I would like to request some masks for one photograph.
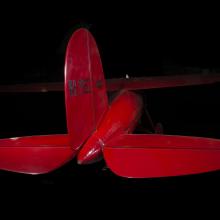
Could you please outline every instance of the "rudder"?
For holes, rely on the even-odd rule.
[[[90,32],[87,29],[81,28],[74,32],[68,44],[67,49],[65,63],[65,94],[66,108],[67,126],[70,137],[71,145],[74,149],[78,149],[96,129],[108,107],[108,102],[107,98],[105,81],[99,52],[95,41]]]

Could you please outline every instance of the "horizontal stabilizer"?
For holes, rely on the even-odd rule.
[[[208,138],[177,136],[153,134],[146,135],[126,134],[128,135],[123,135],[107,143],[103,150],[105,159],[108,166],[113,172],[120,176],[131,178],[149,178],[158,177],[175,176],[200,173],[217,170],[220,169],[220,140]]]
[[[20,137],[4,139],[0,139],[0,169],[10,171],[22,173],[33,174],[40,174],[49,172],[61,166],[68,161],[74,157],[75,152],[70,146],[69,139],[69,135],[48,135],[44,136],[38,136]]]

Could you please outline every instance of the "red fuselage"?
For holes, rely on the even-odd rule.
[[[105,144],[112,139],[122,134],[131,133],[134,129],[141,115],[142,105],[143,105],[142,100],[140,96],[132,92],[126,90],[122,90],[116,97],[110,105],[107,111],[97,129],[88,139],[80,151],[78,155],[78,164],[89,164],[97,161],[102,158],[102,149]]]

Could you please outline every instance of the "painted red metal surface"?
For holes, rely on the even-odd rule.
[[[113,91],[117,91],[122,89],[133,90],[149,89],[168,88],[187,86],[200,85],[211,84],[215,83],[220,82],[220,74],[213,74],[190,74],[184,75],[160,76],[144,77],[127,79],[123,78],[113,79],[108,79],[106,82],[106,87],[109,92]],[[34,83],[26,84],[4,85],[0,85],[0,92],[10,93],[11,92],[46,92],[63,91],[64,86],[62,82],[51,82],[46,83]]]
[[[80,151],[78,155],[78,164],[85,164],[92,163],[103,157],[102,156],[102,147],[104,147],[106,142],[115,137],[122,134],[132,132],[136,125],[139,119],[141,114],[142,104],[142,99],[135,93],[124,90],[114,99],[110,106],[108,111],[102,121],[99,128],[97,130],[88,140]]]
[[[163,135],[134,135],[128,134],[133,131],[140,117],[143,103],[141,98],[136,94],[127,90],[164,88],[208,84],[220,82],[220,75],[216,74],[186,75],[149,77],[126,79],[112,79],[108,81],[106,86],[100,57],[97,46],[94,39],[88,30],[81,28],[74,32],[68,43],[65,62],[65,80],[64,85],[66,106],[67,124],[69,135],[54,135],[25,137],[4,139],[0,140],[0,169],[31,174],[39,174],[49,172],[61,166],[75,156],[81,146],[83,146],[78,155],[78,164],[85,164],[92,163],[102,158],[103,154],[109,168],[115,173],[120,176],[138,178],[158,177],[191,174],[205,172],[220,169],[220,140],[211,139],[205,138]],[[0,92],[38,92],[59,91],[63,91],[63,83],[37,83],[25,85],[0,86]],[[109,107],[105,88],[109,91],[114,91],[121,90]],[[156,133],[161,133],[163,130],[160,125],[154,127],[153,123],[150,122]]]
[[[65,91],[66,111],[68,132],[70,136],[71,145],[74,149],[78,149],[95,130],[97,126],[107,109],[108,105],[105,84],[101,61],[96,44],[91,34],[85,29],[81,28],[73,34],[68,44],[65,63]]]
[[[108,99],[106,89],[106,81],[104,77],[104,74],[101,61],[100,55],[95,41],[91,34],[88,32],[89,49],[90,63],[90,70],[92,85],[92,92],[91,90],[93,97],[93,109],[94,113],[95,129],[97,129],[104,115],[108,109]]]
[[[179,87],[184,86],[201,85],[210,84],[218,82],[220,82],[220,74],[190,74],[192,75],[186,74],[188,75],[181,75],[163,76],[145,77],[126,79],[123,78],[119,79],[114,79],[108,80],[107,85],[107,90],[110,91],[115,91],[123,89],[132,90],[150,89],[167,88]]]
[[[132,134],[130,135],[123,135],[107,143],[103,150],[105,159],[109,168],[115,173],[120,176],[135,178],[148,178],[157,177],[174,176],[199,173],[217,170],[220,169],[220,140],[207,138],[193,137],[162,135],[137,135]]]
[[[29,93],[34,92],[32,93],[43,92],[57,92],[64,91],[64,83],[62,82],[48,82],[46,83],[32,83],[24,84],[4,85],[0,85],[0,92],[3,93]]]
[[[49,172],[63,165],[75,156],[76,152],[70,147],[69,136],[67,135],[47,135],[45,136],[35,136],[14,138],[2,139],[0,141],[0,169],[5,170],[23,173],[32,174],[40,174]]]

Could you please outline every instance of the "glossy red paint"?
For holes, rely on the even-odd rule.
[[[76,151],[96,129],[108,107],[108,101],[107,99],[105,82],[102,67],[101,61],[97,46],[94,39],[87,29],[82,28],[74,32],[68,44],[65,63],[65,91],[66,111],[68,132],[70,136],[71,145]]]
[[[75,156],[81,146],[83,146],[78,155],[78,164],[85,164],[92,163],[102,158],[103,154],[109,168],[115,173],[120,176],[138,178],[144,178],[183,175],[205,172],[220,169],[220,140],[192,137],[160,135],[134,135],[128,134],[133,131],[140,117],[143,103],[141,98],[136,94],[127,90],[164,88],[208,84],[220,82],[220,78],[219,74],[206,75],[207,74],[178,76],[165,76],[124,79],[116,79],[108,80],[107,85],[107,90],[111,91],[122,90],[109,106],[106,93],[106,88],[101,61],[97,46],[94,39],[88,30],[81,28],[74,32],[68,43],[65,62],[65,94],[68,135],[31,136],[31,137],[12,138],[0,140],[0,169],[31,174],[39,174],[49,172],[61,166]],[[0,86],[0,92],[35,92],[62,91],[63,84],[59,83],[44,83],[39,84],[4,86]],[[163,128],[158,124],[155,128],[150,118],[151,127],[158,133],[163,133]]]
[[[70,146],[69,137],[68,135],[48,135],[44,136],[40,136],[20,137],[4,139],[0,139],[0,169],[5,170],[23,173],[32,174],[41,174],[46,173],[58,168],[63,165],[74,157],[76,153]]]
[[[78,164],[87,164],[92,163],[102,158],[102,149],[109,140],[122,134],[128,133],[132,132],[136,125],[139,119],[141,114],[142,104],[142,99],[136,94],[132,92],[124,90],[114,99],[110,106],[108,111],[104,117],[99,127],[96,131],[87,141],[83,147],[80,151],[78,155]]]
[[[109,168],[115,173],[120,176],[132,178],[149,178],[156,177],[175,176],[199,173],[217,170],[220,169],[220,140],[206,138],[181,136],[161,135],[152,135],[148,134],[142,135],[130,134],[132,135],[123,135],[107,143],[104,149],[104,157]]]

